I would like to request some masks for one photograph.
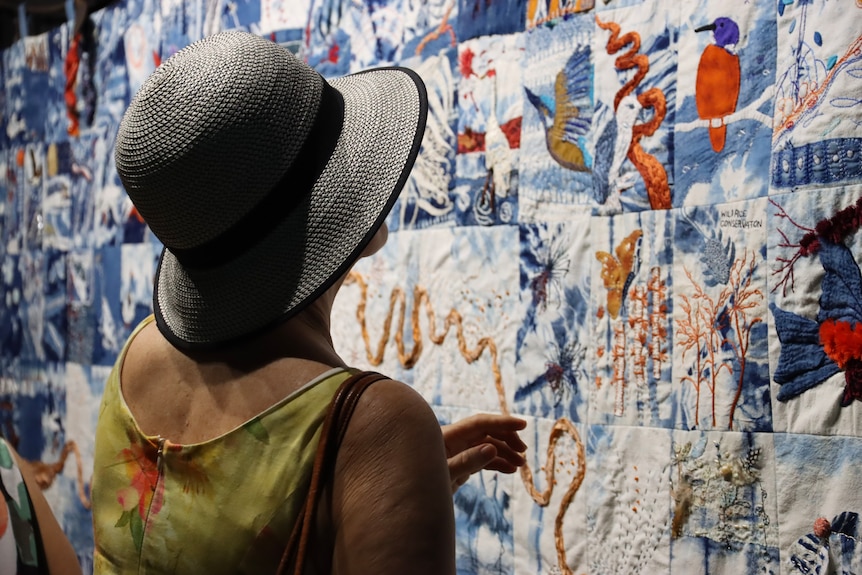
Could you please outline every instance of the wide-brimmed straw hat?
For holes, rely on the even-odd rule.
[[[412,70],[396,67],[378,68],[328,81],[285,49],[254,34],[234,31],[215,34],[186,47],[164,62],[146,81],[127,109],[117,135],[115,154],[116,168],[129,196],[155,236],[164,244],[154,288],[154,311],[159,329],[175,346],[186,349],[212,348],[250,336],[290,317],[320,295],[348,270],[384,221],[406,181],[420,145],[425,126],[427,99],[423,83]]]

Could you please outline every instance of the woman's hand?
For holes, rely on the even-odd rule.
[[[443,425],[442,429],[453,493],[468,480],[472,474],[483,469],[512,473],[526,462],[522,454],[528,446],[522,441],[517,432],[525,428],[527,421],[508,415],[478,414],[463,419],[449,425]]]

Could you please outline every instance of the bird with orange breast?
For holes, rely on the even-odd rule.
[[[709,137],[714,152],[722,152],[726,139],[726,127],[725,118],[736,110],[740,88],[740,70],[739,57],[736,53],[736,45],[739,41],[739,27],[731,18],[719,17],[712,24],[699,27],[694,32],[712,31],[715,43],[706,47],[700,59],[696,76],[695,99],[699,117],[709,121]]]

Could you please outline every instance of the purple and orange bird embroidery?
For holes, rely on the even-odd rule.
[[[721,152],[725,146],[727,128],[725,118],[736,110],[740,89],[740,71],[739,56],[734,52],[740,36],[737,24],[731,18],[719,17],[711,24],[697,28],[694,32],[712,31],[715,43],[706,47],[701,56],[696,76],[695,99],[699,117],[710,121],[709,136],[712,147],[715,152]]]

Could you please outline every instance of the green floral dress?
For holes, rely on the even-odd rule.
[[[354,372],[337,368],[325,373],[243,425],[207,442],[179,445],[162,438],[142,434],[122,397],[119,370],[127,349],[123,349],[106,384],[97,427],[92,495],[95,536],[94,573],[176,573],[181,574],[274,573],[307,491],[312,464],[324,415],[334,391]],[[153,318],[149,317],[134,331],[129,341]]]

